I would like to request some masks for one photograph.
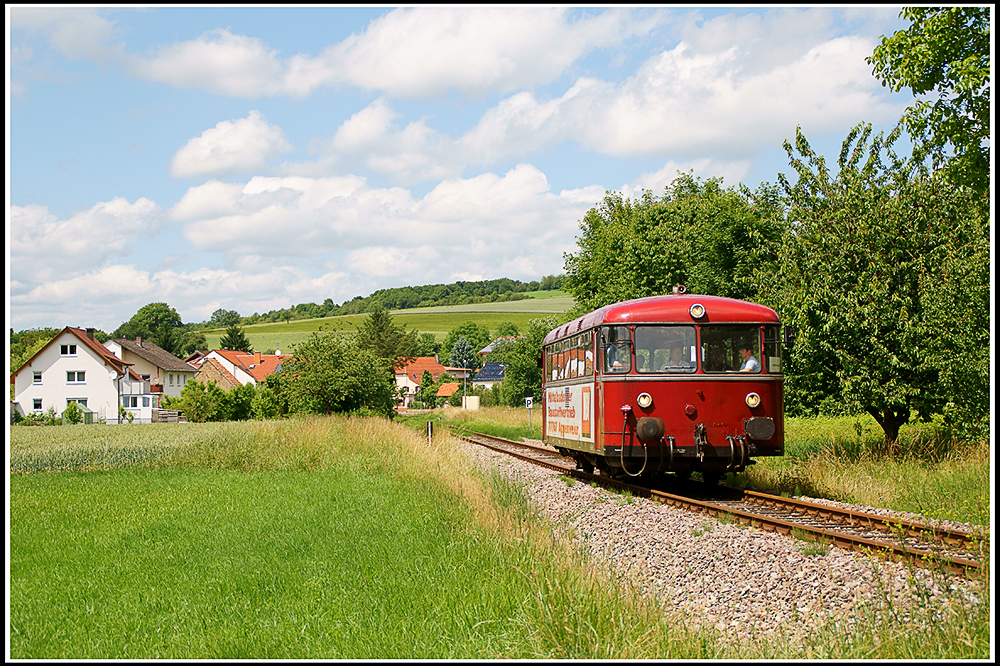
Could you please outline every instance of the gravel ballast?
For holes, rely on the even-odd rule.
[[[647,499],[628,497],[578,481],[570,482],[556,473],[471,444],[463,444],[477,465],[485,470],[494,469],[523,487],[530,502],[551,523],[556,534],[573,541],[592,556],[596,565],[609,567],[618,580],[658,599],[669,613],[677,613],[691,629],[714,628],[729,640],[765,640],[780,634],[797,643],[823,626],[850,633],[856,622],[872,622],[872,603],[886,597],[897,612],[906,610],[922,595],[945,608],[957,599],[964,603],[979,603],[979,586],[956,576],[945,577],[899,563],[832,546],[818,549],[799,539],[734,523],[724,523],[710,516],[663,505]]]

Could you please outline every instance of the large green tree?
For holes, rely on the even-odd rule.
[[[915,97],[930,97],[916,100],[906,111],[901,121],[914,141],[915,156],[919,160],[929,157],[956,184],[970,187],[980,195],[988,190],[990,181],[990,151],[987,143],[990,137],[991,63],[990,22],[992,6],[905,7],[899,15],[912,23],[908,28],[882,39],[867,62],[874,66],[873,73],[886,86],[897,92],[907,87]]]
[[[165,406],[182,411],[188,421],[193,422],[220,421],[227,420],[228,416],[226,406],[227,397],[225,391],[216,385],[216,381],[202,382],[189,380],[182,389],[179,397],[165,402]]]
[[[219,344],[221,348],[226,350],[241,351],[248,353],[252,351],[252,345],[249,339],[239,325],[234,323],[228,326],[225,333],[221,338]]]
[[[434,334],[430,333],[420,333],[418,340],[418,345],[414,355],[419,356],[433,356],[437,354],[441,351],[441,344],[436,341]]]
[[[196,330],[187,330],[179,335],[179,343],[176,352],[177,356],[185,357],[199,350],[207,350],[207,339],[203,332]]]
[[[238,311],[219,308],[212,315],[210,319],[210,323],[219,327],[228,327],[232,325],[241,323],[241,317]]]
[[[148,304],[139,309],[135,315],[113,332],[112,337],[134,339],[139,337],[150,340],[163,349],[173,354],[177,354],[183,325],[181,318],[175,309],[163,302],[157,302]]]
[[[449,357],[448,362],[450,366],[470,370],[477,368],[479,364],[478,354],[474,351],[471,343],[464,336],[460,336],[452,347]],[[463,378],[463,396],[467,385],[467,380]]]
[[[499,393],[498,399],[505,404],[513,406],[522,406],[526,397],[540,398],[542,394],[542,369],[539,364],[543,341],[548,332],[560,324],[562,320],[554,315],[529,321],[526,334],[492,352],[488,360],[505,363],[504,380],[498,385]]]
[[[416,356],[419,346],[416,330],[406,330],[405,326],[395,323],[391,315],[381,307],[375,306],[361,324],[358,331],[358,344],[361,349],[367,350],[381,358],[389,360],[394,366],[399,367],[412,361]]]
[[[468,339],[461,335],[451,349],[448,361],[450,366],[460,368],[471,369],[477,366],[477,355]]]
[[[460,337],[465,337],[472,347],[473,351],[476,355],[476,364],[477,368],[480,360],[478,357],[478,352],[489,344],[493,340],[490,330],[487,326],[468,321],[457,326],[446,335],[441,346],[442,350],[450,354],[455,344]]]
[[[798,130],[794,147],[786,141],[785,148],[798,177],[794,185],[780,176],[788,200],[791,230],[782,249],[782,274],[775,300],[787,327],[791,326],[796,336],[791,360],[802,374],[835,381],[846,401],[870,414],[883,427],[886,442],[896,442],[900,427],[914,414],[925,418],[944,409],[980,433],[989,416],[989,222],[980,216],[973,192],[927,172],[920,163],[898,157],[891,147],[900,130],[872,137],[870,125],[858,125],[845,140],[834,176]]]
[[[275,373],[281,377],[277,383],[291,411],[305,413],[325,414],[367,411],[391,417],[398,394],[390,359],[377,355],[369,349],[363,349],[350,339],[335,333],[321,331],[314,333],[305,341],[294,346],[292,359],[283,363],[282,369]]]
[[[574,294],[579,314],[613,302],[671,292],[673,285],[684,284],[690,292],[756,300],[767,274],[776,270],[776,258],[783,227],[777,187],[765,185],[753,193],[745,188],[722,188],[721,178],[702,181],[691,174],[680,174],[659,198],[647,191],[637,200],[627,199],[619,193],[607,193],[603,201],[589,211],[580,223],[579,252],[565,255],[566,278],[563,288]]]

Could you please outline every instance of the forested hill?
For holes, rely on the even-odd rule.
[[[338,306],[329,298],[321,304],[309,303],[298,304],[289,308],[240,317],[243,325],[286,320],[366,313],[377,306],[385,310],[394,310],[434,306],[513,301],[527,298],[526,292],[557,289],[562,286],[563,276],[546,276],[539,281],[523,282],[506,278],[471,282],[460,281],[450,284],[439,284],[381,289],[366,297],[359,296]],[[224,311],[218,311],[213,316],[213,320],[233,315]],[[221,324],[228,322],[212,321]]]

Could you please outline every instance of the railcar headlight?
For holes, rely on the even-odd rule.
[[[705,308],[702,304],[696,303],[690,306],[689,312],[692,317],[696,319],[702,318],[705,314]]]
[[[755,392],[747,393],[746,400],[746,404],[751,408],[755,408],[760,405],[761,399],[759,395]]]
[[[646,409],[652,406],[653,402],[652,396],[646,392],[640,394],[637,398],[637,403],[641,408]]]

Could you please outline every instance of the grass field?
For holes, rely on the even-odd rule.
[[[512,322],[523,331],[530,320],[554,314],[560,314],[572,308],[575,299],[561,291],[528,292],[529,298],[512,302],[429,307],[395,311],[391,313],[396,322],[421,333],[432,333],[438,341],[443,340],[447,333],[459,325],[471,321],[494,330],[503,322]],[[306,340],[312,333],[321,329],[335,331],[354,332],[367,315],[363,314],[250,325],[243,328],[244,332],[257,350],[279,350],[283,353],[289,352],[293,345]],[[205,331],[208,349],[217,348],[219,341],[225,333],[224,328]]]
[[[496,659],[985,659],[990,653],[990,621],[988,605],[909,608],[904,618],[883,613],[848,636],[835,627],[817,633],[806,646],[784,645],[780,639],[731,646],[710,631],[688,632],[684,618],[668,616],[650,601],[614,584],[573,548],[557,539],[531,509],[520,485],[476,472],[442,431],[430,447],[422,430],[378,419],[311,418],[272,422],[11,428],[9,491],[9,656],[15,659]],[[479,412],[474,418],[517,429],[525,411],[496,409]]]
[[[657,617],[656,609],[588,575],[532,524],[520,488],[478,477],[446,439],[430,448],[422,437],[385,421],[354,419],[308,419],[274,423],[207,424],[197,430],[167,423],[136,427],[44,428],[54,441],[13,433],[14,464],[28,451],[35,462],[47,451],[51,473],[24,473],[11,476],[10,656],[21,659],[337,658],[341,659],[550,658],[626,658],[659,653],[680,636]],[[108,455],[109,470],[92,460],[73,472],[73,434],[92,428],[101,434],[90,438],[89,449],[135,451],[178,432],[185,443],[157,447],[139,466],[122,463],[127,456]],[[670,649],[685,658],[715,655],[711,642],[684,641]],[[504,504],[528,522],[510,520]]]

